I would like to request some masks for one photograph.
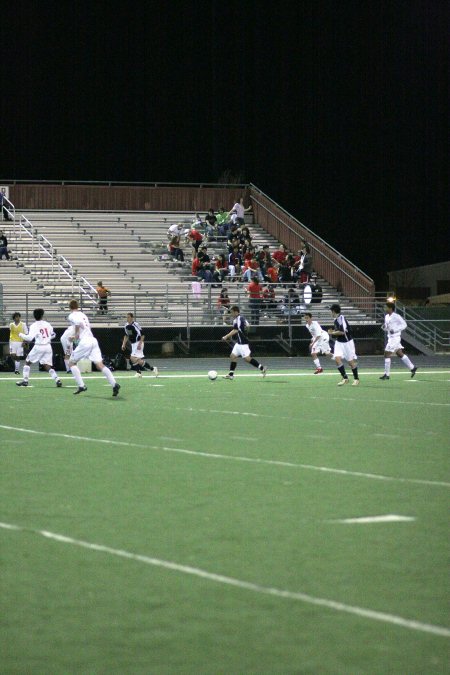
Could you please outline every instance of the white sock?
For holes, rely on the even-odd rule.
[[[15,364],[15,371],[19,371],[20,369],[20,361],[16,361],[14,362]]]
[[[75,379],[75,380],[79,387],[81,387],[85,386],[79,369],[77,365],[74,365],[71,367],[71,371]]]
[[[23,379],[26,381],[28,381],[30,372],[30,367],[29,365],[25,365],[23,369]]]
[[[389,376],[390,375],[391,363],[391,358],[385,358],[384,362],[385,364],[385,374]]]
[[[102,372],[108,381],[112,386],[115,386],[116,385],[116,381],[113,376],[112,373],[108,367],[104,366]]]
[[[403,362],[407,368],[411,370],[414,367],[412,363],[406,354],[404,354],[402,358],[401,356],[402,363]]]
[[[314,365],[318,368],[320,368],[320,362],[318,358],[317,358],[313,359],[313,361]]]
[[[50,376],[51,376],[54,381],[58,380],[59,378],[56,372],[52,367],[48,372]]]

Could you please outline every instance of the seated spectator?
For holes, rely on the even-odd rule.
[[[266,279],[270,282],[268,283],[277,284],[278,282],[278,274],[279,266],[276,262],[272,261],[271,260],[270,268],[269,266],[266,270]]]
[[[271,268],[272,261],[268,245],[263,245],[262,249],[258,251],[257,255],[257,259],[261,269],[263,275],[266,276],[267,270],[270,266]]]
[[[215,214],[213,209],[211,208],[205,218],[205,235],[209,238],[216,236],[218,231],[217,218]]]
[[[207,283],[213,283],[213,278],[212,265],[211,260],[207,252],[207,247],[203,245],[199,250],[198,257],[200,264],[198,275]]]
[[[260,282],[264,280],[258,263],[254,255],[251,259],[245,259],[242,277],[243,281],[250,282],[253,277],[257,277]]]
[[[223,206],[221,206],[218,211],[217,216],[218,232],[219,236],[226,236],[229,229],[231,225],[228,215],[225,211]]]
[[[289,284],[292,282],[291,272],[291,268],[288,263],[286,257],[278,266],[278,282],[284,285]]]
[[[10,257],[8,249],[8,243],[7,238],[3,231],[0,231],[0,260],[4,258],[5,256],[6,260],[10,260]]]
[[[195,228],[195,229],[200,230],[204,229],[205,224],[201,217],[200,213],[196,213],[193,219],[192,224]]]
[[[202,234],[198,231],[194,225],[193,225],[187,235],[188,240],[190,241],[195,251],[198,251],[199,247],[203,240],[203,238]]]
[[[222,288],[219,296],[217,302],[217,308],[223,319],[223,323],[226,324],[227,322],[226,318],[230,315],[231,309],[230,310],[231,305],[231,301],[229,297],[227,288]]]
[[[178,261],[184,261],[184,254],[182,248],[181,249],[180,236],[178,235],[174,235],[168,245],[168,249],[170,254]]]
[[[274,312],[277,307],[277,303],[275,297],[275,290],[274,286],[270,284],[266,284],[262,289],[263,309],[265,316]]]
[[[243,226],[245,227],[240,228],[240,240],[241,244],[245,244],[247,239],[249,244],[253,243],[252,242],[252,238],[248,226]]]
[[[244,199],[245,198],[241,197],[238,202],[235,203],[233,207],[228,214],[231,218],[233,211],[236,215],[236,221],[238,224],[243,226],[245,222],[244,217],[245,213],[251,210],[251,206],[244,208]]]
[[[192,262],[191,270],[192,272],[192,276],[199,277],[199,270],[201,267],[201,262],[198,256],[198,252],[195,252]]]
[[[250,322],[253,325],[259,325],[260,313],[261,306],[262,300],[262,288],[260,284],[257,276],[253,276],[247,288],[247,292],[249,296]]]
[[[279,309],[284,316],[301,316],[301,309],[300,298],[297,292],[294,288],[290,288],[287,293],[283,297],[280,303]]]
[[[283,263],[285,261],[287,253],[285,246],[281,243],[278,249],[272,254],[272,258],[279,264]]]
[[[240,276],[242,264],[242,257],[239,250],[238,246],[235,246],[228,255],[229,275],[233,282],[239,274]]]
[[[214,280],[217,282],[222,283],[224,279],[229,273],[229,269],[228,262],[224,254],[219,254],[215,262],[215,269],[213,273]]]

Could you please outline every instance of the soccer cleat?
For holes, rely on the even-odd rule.
[[[140,378],[142,377],[142,372],[139,372],[139,371],[135,373],[135,377]]]
[[[226,374],[228,375],[223,376],[223,380],[224,379],[234,380],[234,375]]]
[[[158,368],[155,366],[154,366],[152,371],[155,377],[158,377]]]
[[[117,382],[113,387],[113,397],[117,397],[119,393],[120,387],[120,386]]]
[[[87,387],[85,386],[79,386],[77,390],[78,391],[73,392],[74,395],[76,395],[84,392],[87,391]]]
[[[359,386],[360,384],[360,383],[359,379],[355,379],[352,384],[352,386]]]
[[[416,374],[417,368],[415,365],[411,370],[411,378],[414,378],[415,374]]]
[[[342,386],[348,384],[349,381],[348,378],[342,378],[340,382],[339,382],[337,386]]]
[[[385,373],[378,379],[383,380],[389,380],[390,378],[390,376],[389,376]]]
[[[322,367],[318,367],[314,372],[314,374],[318,374],[323,373],[323,369]]]
[[[265,365],[262,369],[262,376],[265,377],[266,377],[267,372],[267,368]]]
[[[14,371],[15,376],[16,375],[20,375],[20,373],[17,369],[16,371]]]
[[[58,388],[62,387],[62,382],[59,378],[56,382],[56,387]]]
[[[28,381],[24,380],[23,380],[19,382],[16,382],[17,387],[18,386],[22,386],[24,387],[28,386]]]

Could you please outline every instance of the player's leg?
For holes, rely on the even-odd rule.
[[[351,359],[350,361],[349,359],[349,364],[352,370],[352,372],[354,379],[353,385],[358,385],[359,383],[359,377],[358,373],[357,360],[355,359]]]
[[[53,365],[41,360],[41,364],[44,368],[49,374],[51,378],[55,381],[57,387],[62,387],[62,382],[53,367]]]
[[[267,372],[267,367],[264,366],[260,363],[254,358],[249,355],[245,357],[244,356],[244,360],[256,368],[260,370],[263,375],[263,377],[265,377]]]
[[[313,374],[319,374],[323,372],[323,368],[321,366],[320,361],[318,357],[319,353],[315,351],[311,351],[311,355],[313,362],[316,367],[315,373]]]
[[[378,379],[383,380],[390,380],[391,360],[392,353],[388,351],[384,351],[384,374]]]
[[[235,352],[237,345],[234,345],[232,353],[231,351],[230,360],[230,365],[228,374],[223,378],[228,379],[234,380],[234,374],[237,364],[237,355]]]
[[[336,342],[335,351],[335,356],[336,366],[341,375],[342,380],[338,383],[338,387],[348,383],[348,377],[346,373],[345,368],[343,364],[342,356],[338,353],[336,353],[340,348],[337,346],[341,344],[341,343]]]
[[[29,354],[28,358],[26,359],[25,364],[23,370],[23,378],[20,382],[16,382],[17,386],[28,386],[30,370],[30,365],[31,361],[27,359],[31,356],[32,356],[32,350]]]
[[[406,367],[410,370],[411,374],[411,378],[413,378],[414,377],[417,370],[417,368],[411,361],[408,356],[404,353],[402,349],[398,349],[396,353],[397,355],[405,366]]]

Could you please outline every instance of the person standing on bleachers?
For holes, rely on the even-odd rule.
[[[99,314],[106,314],[108,310],[107,300],[111,295],[111,291],[103,285],[103,281],[98,281],[97,288],[96,290],[99,298]]]
[[[6,260],[10,260],[10,258],[8,250],[8,242],[6,236],[3,231],[0,231],[0,261],[5,255]]]
[[[245,213],[251,210],[251,205],[245,209],[244,204],[244,199],[245,198],[241,197],[238,203],[237,201],[227,215],[231,217],[234,212],[236,215],[236,222],[239,226],[243,226],[245,223],[244,217]]]

